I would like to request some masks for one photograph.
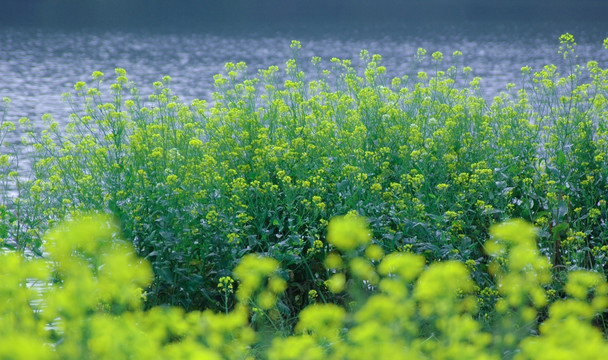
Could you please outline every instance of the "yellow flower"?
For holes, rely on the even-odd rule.
[[[391,253],[384,258],[378,267],[378,272],[383,275],[395,274],[398,275],[408,282],[413,280],[424,270],[425,260],[423,256],[410,253]]]
[[[377,261],[381,260],[384,255],[384,253],[383,248],[376,244],[371,244],[373,245],[368,246],[365,251],[365,254],[368,259]]]
[[[331,292],[336,293],[340,293],[344,288],[346,280],[345,275],[342,273],[338,273],[333,275],[326,281],[325,280],[325,284]]]
[[[450,185],[443,183],[441,183],[437,185],[436,188],[441,191],[446,190],[449,186]]]
[[[330,253],[325,259],[325,267],[328,269],[340,269],[342,266],[342,259],[339,255],[334,253]]]
[[[299,321],[295,328],[296,332],[311,332],[314,337],[324,337],[329,339],[333,339],[337,337],[342,326],[346,313],[345,309],[335,304],[327,303],[329,304],[314,304],[309,306],[300,312],[299,317]]]
[[[368,223],[366,219],[356,214],[349,213],[348,215],[334,217],[330,222],[328,228],[327,241],[341,250],[345,251],[352,250],[371,241],[371,233],[368,227]]]

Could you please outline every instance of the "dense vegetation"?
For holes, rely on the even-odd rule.
[[[553,301],[537,335],[539,311],[547,306],[548,293],[545,289],[551,278],[550,262],[537,251],[534,227],[520,220],[503,223],[492,228],[492,240],[487,243],[487,253],[491,260],[489,269],[499,286],[496,296],[500,297],[490,321],[491,327],[484,330],[483,320],[477,320],[480,302],[466,264],[456,261],[435,262],[426,267],[424,257],[407,252],[395,252],[385,256],[375,244],[370,243],[371,235],[363,218],[353,214],[330,220],[327,242],[345,254],[326,258],[327,269],[335,272],[327,285],[336,295],[346,290],[352,294],[373,290],[373,295],[346,306],[319,302],[315,293],[309,294],[311,304],[301,311],[293,334],[280,332],[281,313],[278,303],[287,285],[280,272],[278,260],[251,254],[244,256],[234,271],[238,304],[228,313],[215,313],[209,310],[185,312],[179,307],[155,307],[143,312],[141,288],[152,278],[149,264],[135,256],[132,246],[118,237],[118,226],[108,216],[88,215],[60,225],[46,236],[47,259],[28,260],[18,253],[0,253],[0,294],[4,300],[0,304],[0,359],[144,359],[155,358],[254,359],[368,359],[374,357],[407,359],[602,359],[608,349],[603,333],[591,323],[608,305],[608,285],[602,273],[578,270],[569,273],[564,299]],[[219,283],[226,296],[236,293],[233,277],[223,277]],[[360,257],[357,251],[363,249],[366,255]],[[344,283],[346,274],[352,279]]]
[[[187,106],[171,93],[169,76],[155,84],[156,93],[144,98],[120,68],[108,94],[102,94],[104,75],[94,71],[92,83],[78,82],[73,93],[64,95],[75,111],[65,129],[46,114],[47,128],[39,135],[29,119],[20,120],[24,142],[30,146],[34,166],[26,178],[15,172],[17,153],[0,156],[0,244],[6,251],[1,261],[15,265],[1,274],[15,279],[2,290],[21,294],[21,305],[8,304],[0,313],[3,322],[13,319],[5,309],[25,305],[37,293],[15,285],[33,277],[52,284],[44,302],[50,310],[28,313],[41,343],[72,337],[61,324],[74,320],[74,329],[97,339],[93,326],[132,329],[124,346],[144,346],[135,337],[141,331],[158,331],[158,346],[205,348],[232,357],[259,356],[267,350],[270,358],[290,358],[282,350],[309,349],[311,358],[368,356],[397,346],[405,355],[465,357],[484,353],[488,358],[513,357],[515,349],[523,349],[519,356],[537,358],[559,348],[553,337],[597,339],[596,352],[607,346],[596,326],[606,333],[605,293],[608,250],[607,216],[608,174],[608,71],[592,61],[582,66],[577,63],[573,36],[564,34],[559,45],[567,66],[563,76],[553,64],[536,71],[524,66],[522,86],[511,85],[489,105],[480,95],[479,78],[471,78],[471,68],[444,65],[444,55],[436,51],[429,57],[436,70],[416,76],[388,79],[380,56],[362,52],[360,70],[348,60],[312,58],[316,74],[304,74],[299,68],[298,42],[292,43],[293,59],[288,61],[283,75],[275,65],[249,77],[244,63],[226,65],[226,74],[216,76],[212,103],[197,99]],[[44,238],[44,234],[65,218],[74,218],[84,213],[112,214],[121,226],[120,233],[151,266],[151,283],[146,265],[117,251],[117,232],[98,245],[84,228]],[[489,237],[491,225],[518,217],[537,226],[537,242],[528,224],[507,222],[508,234]],[[237,340],[233,350],[220,349],[221,338],[215,330]],[[0,141],[16,127],[2,118]],[[46,262],[24,259],[38,256],[52,260],[53,269],[41,269]],[[155,307],[168,304],[190,311],[209,309],[203,314]],[[87,302],[76,304],[70,296],[93,293]],[[43,326],[60,318],[53,336]],[[80,338],[74,338],[83,348],[74,351],[95,351]],[[148,328],[158,315],[164,330]],[[426,62],[426,50],[419,49],[416,60]],[[215,321],[227,328],[204,329]],[[387,305],[403,304],[383,316]],[[460,52],[454,52],[452,61],[457,65]],[[492,245],[502,237],[507,245]],[[149,312],[141,311],[140,296]],[[267,332],[278,336],[271,344]],[[80,258],[72,268],[71,256]],[[92,273],[82,270],[84,260]],[[249,326],[258,331],[257,341]]]

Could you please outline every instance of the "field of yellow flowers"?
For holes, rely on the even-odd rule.
[[[249,76],[244,63],[227,64],[225,74],[216,75],[214,98],[185,104],[171,93],[169,76],[156,84],[154,94],[143,97],[123,69],[117,69],[114,81],[106,87],[104,74],[94,71],[91,83],[79,82],[65,97],[75,111],[65,128],[45,114],[46,129],[40,133],[28,118],[14,125],[1,116],[0,142],[18,127],[33,163],[30,175],[17,173],[17,154],[3,151],[0,161],[0,358],[78,358],[367,359],[373,356],[430,359],[597,359],[608,352],[607,218],[608,178],[608,71],[593,61],[578,65],[574,37],[565,33],[559,40],[566,70],[550,64],[536,71],[523,66],[521,87],[511,84],[489,104],[480,94],[480,79],[471,77],[471,68],[444,65],[444,54],[419,49],[415,57],[422,63],[430,61],[436,70],[390,80],[379,56],[361,51],[361,69],[348,60],[312,58],[316,74],[303,74],[297,41],[292,42],[293,58],[282,73],[276,65]],[[450,60],[456,64],[461,54],[455,51]],[[4,115],[11,100],[5,98]]]

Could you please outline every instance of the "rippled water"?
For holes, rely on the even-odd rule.
[[[557,39],[561,33],[570,32],[576,36],[581,63],[593,58],[605,66],[608,62],[608,52],[602,48],[602,39],[608,36],[608,28],[601,24],[529,24],[521,23],[499,24],[480,23],[438,24],[424,24],[342,25],[321,25],[278,28],[233,29],[206,33],[160,32],[81,31],[73,32],[55,30],[0,28],[0,97],[9,96],[12,100],[8,118],[13,121],[25,115],[35,121],[45,113],[51,113],[60,123],[69,117],[70,108],[61,99],[61,94],[71,90],[75,81],[88,80],[93,70],[100,70],[112,78],[114,68],[123,67],[145,95],[151,91],[152,83],[165,75],[173,76],[172,89],[182,100],[189,101],[195,98],[211,99],[213,75],[222,71],[225,62],[246,61],[252,74],[257,69],[275,65],[282,67],[291,54],[289,46],[292,39],[299,39],[303,45],[300,57],[307,62],[313,56],[320,56],[327,61],[332,57],[358,59],[360,50],[365,49],[383,56],[383,62],[391,76],[409,74],[415,70],[413,56],[420,46],[431,52],[440,51],[447,55],[456,50],[464,52],[460,64],[472,67],[474,76],[481,76],[483,93],[489,100],[509,83],[521,81],[520,68],[526,64],[536,70],[545,64],[559,62]],[[8,141],[17,143],[18,135]]]

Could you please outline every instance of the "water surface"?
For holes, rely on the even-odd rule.
[[[110,83],[115,68],[123,67],[145,96],[152,91],[152,83],[167,75],[171,75],[173,92],[186,102],[196,98],[211,100],[213,75],[222,71],[226,62],[245,61],[252,75],[257,69],[275,65],[284,69],[285,61],[291,57],[289,46],[292,39],[301,40],[303,47],[299,56],[306,70],[311,56],[320,56],[326,61],[333,57],[357,60],[362,48],[381,55],[390,76],[399,76],[419,70],[413,58],[418,48],[426,48],[428,52],[441,51],[446,55],[445,66],[453,64],[450,54],[457,50],[464,53],[459,64],[473,68],[473,75],[481,77],[483,94],[489,100],[503,89],[507,83],[521,84],[520,68],[526,64],[536,70],[549,63],[560,63],[558,36],[566,31],[574,34],[578,44],[579,61],[583,63],[591,59],[599,61],[601,66],[608,66],[608,52],[602,47],[602,40],[608,36],[608,28],[600,23],[575,24],[555,23],[532,24],[528,23],[499,23],[463,22],[459,23],[315,24],[276,27],[264,26],[243,28],[233,27],[202,32],[164,31],[63,30],[0,28],[0,97],[10,97],[12,101],[8,116],[10,121],[25,116],[36,122],[45,113],[51,113],[61,124],[66,122],[71,111],[69,105],[61,101],[61,94],[72,90],[75,82],[90,79],[90,74],[96,70],[104,71]],[[16,143],[19,137],[17,133],[7,142]]]

